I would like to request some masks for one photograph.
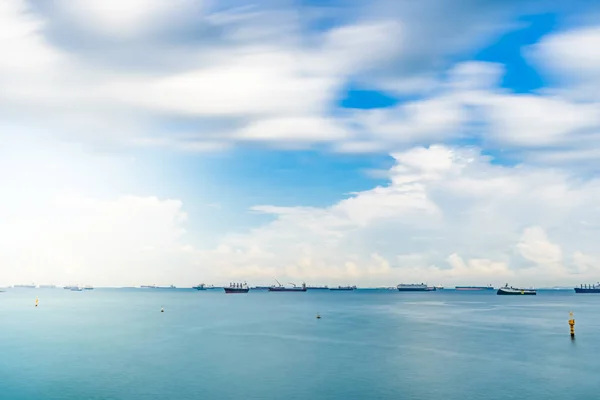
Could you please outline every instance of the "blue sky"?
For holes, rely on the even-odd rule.
[[[329,283],[393,284],[400,279],[480,284],[495,276],[526,284],[543,274],[545,283],[578,282],[600,272],[600,259],[590,238],[600,219],[595,210],[598,194],[596,158],[599,154],[600,98],[594,89],[600,82],[600,26],[595,18],[600,8],[593,2],[486,1],[362,2],[260,2],[250,6],[234,1],[208,4],[193,0],[111,0],[90,2],[7,0],[0,8],[0,23],[6,27],[0,49],[11,56],[0,62],[0,115],[1,119],[0,182],[8,191],[1,204],[6,221],[0,235],[11,247],[0,261],[10,266],[6,281],[85,281],[105,285],[157,283],[188,285],[198,280],[220,282],[238,278],[269,284],[274,277]]]
[[[272,203],[283,206],[328,206],[345,197],[351,192],[363,190],[387,183],[387,178],[383,174],[394,163],[388,154],[343,154],[320,150],[286,150],[256,147],[242,147],[214,154],[190,155],[178,153],[166,155],[162,165],[166,165],[168,181],[186,182],[181,187],[174,182],[167,192],[177,191],[178,197],[191,199],[208,198],[208,204],[219,204],[236,214],[235,218],[228,219],[228,224],[221,224],[225,212],[217,217],[214,225],[217,230],[245,228],[250,224],[265,220],[263,216],[250,215],[246,213],[247,208],[255,204]],[[533,45],[544,36],[550,33],[556,24],[557,15],[542,13],[520,17],[514,27],[498,37],[492,44],[475,52],[473,60],[503,64],[506,71],[499,86],[515,93],[532,93],[544,87],[544,79],[522,53],[525,46]],[[393,93],[359,86],[350,82],[339,94],[338,107],[352,109],[373,109],[393,107],[406,101],[416,100],[419,96],[399,96]],[[494,162],[514,164],[520,160],[508,159],[494,148],[487,148],[487,154],[493,154]],[[456,57],[453,62],[468,61]],[[477,144],[474,140],[461,143]],[[154,161],[161,154],[151,156]],[[209,215],[201,215],[204,222]]]
[[[203,194],[211,204],[219,203],[228,198],[237,200],[228,203],[230,207],[246,209],[249,205],[272,201],[283,206],[303,205],[310,206],[326,206],[335,202],[350,192],[364,190],[387,181],[385,177],[368,173],[373,170],[387,170],[393,164],[388,154],[341,154],[321,149],[299,150],[241,146],[232,150],[206,154],[166,153],[159,151],[150,155],[150,164],[161,158],[160,164],[166,167],[167,181],[173,180],[177,177],[186,184],[182,188],[174,184],[167,192],[177,189],[182,196],[196,198]],[[475,53],[473,60],[503,64],[505,71],[500,86],[515,93],[531,93],[544,87],[544,79],[521,53],[524,46],[535,44],[541,37],[551,32],[557,17],[554,13],[523,16],[513,29],[499,35],[495,42]],[[393,93],[359,86],[351,82],[339,92],[338,107],[345,109],[380,109],[392,107],[407,101],[418,100],[419,96],[398,96]],[[503,162],[501,153],[495,156],[497,162]],[[455,57],[454,62],[467,61]]]

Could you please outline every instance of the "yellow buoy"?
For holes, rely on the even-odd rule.
[[[39,300],[36,296],[35,307],[38,307],[38,304]]]
[[[573,317],[573,313],[572,310],[569,314],[570,318],[568,322],[570,327],[570,335],[572,339],[575,337],[575,330],[574,332],[575,321]]]

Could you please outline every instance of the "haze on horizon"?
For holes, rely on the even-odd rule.
[[[252,285],[288,282],[337,285],[391,286],[401,282],[427,282],[431,284],[561,286],[600,281],[600,180],[597,160],[600,150],[600,3],[588,1],[457,1],[289,2],[213,2],[193,0],[2,0],[0,10],[0,286],[33,282],[109,286],[222,284],[243,279]]]

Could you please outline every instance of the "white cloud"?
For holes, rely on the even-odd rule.
[[[477,1],[449,9],[433,1],[422,5],[379,2],[368,9],[350,6],[340,13],[335,25],[320,31],[307,28],[315,22],[313,13],[300,13],[286,5],[258,4],[251,7],[216,9],[213,3],[191,1],[141,0],[75,2],[56,0],[30,10],[24,0],[6,0],[0,8],[0,21],[4,27],[0,47],[1,52],[14,55],[0,60],[2,91],[0,95],[0,115],[4,120],[56,136],[94,144],[161,145],[182,149],[204,151],[222,147],[222,141],[252,140],[312,143],[330,142],[336,151],[373,151],[465,137],[470,118],[465,107],[464,91],[479,91],[482,97],[491,96],[501,67],[483,63],[463,63],[450,71],[447,82],[440,84],[439,76],[449,65],[444,59],[507,29],[506,21],[524,5],[512,3],[497,5]],[[335,104],[346,84],[353,81],[415,93],[429,93],[429,97],[386,110],[361,112],[339,118]],[[519,137],[524,129],[542,132],[550,126],[555,130],[577,129],[586,123],[570,121],[590,118],[590,112],[576,107],[560,120],[562,106],[548,107],[557,120],[533,128],[520,118],[514,135]],[[192,126],[193,136],[181,141],[179,133],[169,126],[183,120]],[[536,109],[536,101],[518,107]],[[495,109],[501,114],[503,105],[500,97]]]
[[[332,141],[343,139],[350,135],[344,128],[338,125],[335,120],[331,120],[322,118],[302,117],[284,118],[258,121],[242,129],[236,133],[236,137],[243,140],[282,141],[294,141],[307,142]]]
[[[527,52],[530,58],[543,68],[562,84],[568,86],[568,91],[562,93],[572,98],[584,100],[599,100],[598,92],[595,88],[600,84],[600,26],[594,26],[581,27],[551,34],[545,37],[538,43],[530,47]]]
[[[401,21],[383,19],[376,22],[362,23],[337,27],[326,33],[323,39],[322,51],[331,59],[329,68],[339,71],[356,74],[376,67],[403,54],[402,42],[403,36]]]
[[[128,79],[107,88],[107,96],[155,111],[194,116],[247,116],[308,113],[320,113],[331,96],[331,90],[338,81],[334,76],[307,74],[298,63],[297,58],[305,57],[300,53],[289,52],[284,49],[250,49],[229,50],[227,55],[219,55],[211,66],[163,78]]]
[[[365,133],[389,144],[403,143],[435,142],[443,138],[448,139],[459,136],[461,125],[466,122],[468,117],[461,103],[452,97],[441,96],[423,100],[405,103],[391,108],[355,111],[353,115],[352,123]]]
[[[415,280],[446,284],[479,283],[539,285],[560,283],[571,284],[591,278],[597,265],[585,268],[580,266],[598,256],[592,237],[595,228],[576,222],[582,220],[600,222],[600,211],[595,205],[600,194],[600,181],[579,182],[564,171],[521,166],[509,168],[492,164],[475,150],[435,146],[428,149],[419,148],[396,154],[397,164],[390,170],[390,185],[362,192],[326,208],[310,208],[261,206],[254,209],[276,215],[276,220],[246,234],[234,235],[224,238],[220,247],[213,251],[203,251],[198,255],[206,262],[215,263],[224,272],[267,283],[273,278],[296,280],[327,281],[333,284],[355,281],[384,286],[398,281]],[[563,258],[562,253],[580,254],[576,261]],[[546,235],[552,231],[552,242]]]
[[[31,13],[26,0],[7,0],[0,3],[0,24],[3,28],[0,32],[0,51],[3,55],[0,59],[0,71],[5,78],[13,79],[28,74],[41,73],[48,69],[54,69],[61,60],[61,56],[59,52],[49,46],[41,32],[44,25],[44,21]],[[4,82],[3,78],[0,82]]]
[[[48,140],[25,141],[17,135],[0,134],[0,184],[2,188],[0,199],[0,264],[2,268],[0,284],[15,284],[34,281],[38,283],[113,285],[128,285],[144,283],[145,278],[166,284],[171,279],[181,279],[183,273],[178,269],[186,267],[185,256],[178,251],[183,244],[186,217],[180,201],[124,194],[138,188],[147,175],[128,155],[118,154],[94,153],[80,149],[77,145],[56,144]]]
[[[306,43],[301,33],[292,28],[300,25],[288,16],[283,20],[293,27],[287,32],[264,32],[260,35],[237,35],[243,31],[279,25],[277,12],[238,11],[246,19],[229,21],[205,19],[201,23],[220,33],[211,44],[186,42],[184,51],[178,51],[179,44],[175,41],[170,47],[168,35],[165,43],[151,36],[144,43],[121,38],[122,53],[139,54],[140,59],[152,60],[183,56],[181,63],[167,63],[159,67],[152,61],[137,65],[113,64],[87,49],[62,48],[60,40],[49,41],[43,33],[56,28],[56,13],[34,14],[23,1],[9,0],[0,11],[0,18],[8,28],[0,41],[0,50],[16,56],[1,60],[3,90],[0,96],[0,115],[12,123],[28,126],[30,130],[46,130],[55,136],[89,142],[102,141],[128,144],[164,143],[189,150],[189,144],[172,145],[178,134],[167,128],[156,128],[164,119],[195,118],[198,122],[195,136],[196,149],[204,149],[202,142],[216,142],[215,131],[205,132],[204,125],[216,122],[228,128],[217,132],[224,140],[247,139],[279,140],[299,139],[304,142],[344,139],[345,130],[327,117],[338,91],[350,75],[389,56],[389,41],[384,33],[396,29],[395,24],[385,21],[335,27]],[[172,3],[159,0],[136,0],[121,2],[88,2],[84,5],[69,6],[70,17],[87,26],[111,30],[118,35],[127,35],[152,24],[154,18],[169,20],[172,16],[162,9]],[[112,56],[111,50],[100,46],[97,51]],[[192,7],[188,1],[175,7]],[[299,126],[290,126],[293,121],[301,121]],[[35,119],[26,118],[33,113],[37,114]],[[92,40],[83,35],[82,40]]]
[[[497,64],[480,62],[468,62],[458,64],[448,71],[446,80],[439,82],[437,91],[422,99],[405,102],[393,107],[370,110],[354,110],[345,114],[345,122],[356,130],[352,141],[335,146],[337,150],[357,153],[385,149],[403,149],[410,145],[452,141],[458,139],[473,139],[490,149],[504,148],[521,152],[521,159],[535,160],[539,163],[546,159],[551,164],[571,164],[582,159],[589,159],[600,138],[600,104],[593,102],[579,102],[560,94],[516,94],[496,87],[503,73],[503,68]]]
[[[60,11],[73,20],[83,29],[89,29],[101,34],[125,38],[136,35],[147,34],[164,25],[167,21],[173,24],[172,19],[185,16],[185,12],[200,11],[195,5],[203,3],[190,0],[115,0],[93,1],[79,1],[60,0],[56,2]]]
[[[578,251],[573,254],[573,269],[574,273],[591,276],[592,275],[600,273],[600,261],[597,257],[589,256]],[[596,280],[597,283],[600,280]]]
[[[541,228],[536,226],[527,228],[524,231],[521,240],[517,246],[521,255],[526,259],[536,264],[547,266],[559,265],[562,261],[562,252],[560,246],[549,241],[546,232]]]
[[[503,66],[499,64],[488,62],[463,62],[450,69],[448,73],[448,86],[455,90],[465,91],[466,90],[494,90],[497,86],[501,78],[505,71]]]
[[[506,263],[500,262],[496,262],[486,259],[470,259],[467,264],[460,256],[458,256],[455,252],[448,257],[447,261],[451,268],[450,270],[443,272],[443,277],[447,276],[453,278],[462,280],[467,279],[479,279],[488,278],[488,280],[495,280],[505,278],[514,278],[516,274],[510,269]],[[478,285],[482,285],[481,281]]]
[[[496,284],[535,285],[574,284],[594,279],[600,268],[600,256],[593,240],[600,225],[600,180],[583,181],[564,171],[523,166],[507,167],[495,165],[473,148],[451,148],[439,145],[395,153],[396,164],[389,170],[390,184],[357,193],[328,207],[298,207],[254,206],[253,211],[272,215],[273,220],[248,232],[226,235],[213,250],[202,250],[186,236],[187,215],[181,201],[142,196],[97,194],[93,197],[79,194],[99,185],[116,188],[106,179],[120,175],[89,159],[77,163],[70,153],[58,153],[55,158],[43,157],[44,153],[31,154],[19,163],[2,156],[3,166],[21,167],[16,175],[1,167],[0,180],[8,192],[0,201],[0,252],[4,275],[1,283],[16,283],[25,281],[117,285],[135,285],[147,283],[190,285],[199,279],[219,283],[242,278],[251,283],[270,283],[274,277],[284,281],[342,284],[355,283],[387,286],[403,281],[425,281],[447,285],[462,284]],[[19,154],[13,146],[0,155]],[[39,166],[30,164],[33,159],[40,159]],[[31,165],[31,172],[21,168],[26,165]],[[124,180],[123,189],[131,186]]]
[[[382,19],[402,21],[401,34],[390,35],[390,40],[401,50],[390,60],[372,68],[369,74],[360,77],[362,81],[371,83],[388,90],[396,90],[401,93],[412,92],[422,93],[427,87],[419,87],[409,83],[417,80],[428,80],[430,73],[436,73],[449,66],[447,57],[480,47],[502,32],[508,30],[512,16],[527,8],[532,3],[522,2],[518,5],[512,1],[496,3],[475,0],[450,4],[434,0],[415,3],[384,0],[373,3],[363,4],[359,8],[360,17],[367,19]]]
[[[485,106],[493,140],[510,146],[525,147],[533,146],[538,147],[564,145],[569,145],[580,136],[579,140],[585,139],[586,134],[597,132],[600,127],[600,107],[596,104],[577,104],[564,99],[531,95],[489,95],[483,102]]]
[[[192,275],[189,270],[185,279],[181,279],[183,271],[190,263],[184,264],[185,255],[179,241],[185,232],[182,227],[186,217],[179,201],[126,196],[113,200],[102,200],[74,197],[66,197],[37,201],[37,207],[43,207],[44,212],[31,215],[14,214],[4,218],[0,233],[0,262],[3,266],[2,283],[13,284],[34,281],[38,283],[116,285],[134,285],[175,281],[186,283]]]

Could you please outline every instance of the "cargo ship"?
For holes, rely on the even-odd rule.
[[[507,283],[505,286],[498,289],[497,294],[498,295],[535,295],[537,294],[535,289],[529,289],[517,288],[509,287]]]
[[[207,290],[206,285],[203,283],[199,284],[197,286],[193,286],[192,288],[198,290]]]
[[[331,288],[328,290],[337,291],[353,291],[357,289],[357,287],[355,286],[339,286],[335,288]]]
[[[397,290],[403,292],[407,291],[414,292],[436,291],[436,287],[429,287],[425,284],[424,283],[416,284],[402,284],[402,283],[397,285]]]
[[[19,285],[14,285],[13,288],[22,288],[35,289],[36,287],[36,285],[34,284],[29,285],[25,284],[17,284]]]
[[[289,283],[293,286],[291,287],[286,287],[282,285],[277,280],[278,286],[270,286],[268,290],[271,292],[306,292],[307,288],[305,283],[302,283],[302,286],[298,287],[293,283]]]
[[[579,287],[575,287],[574,289],[576,293],[600,293],[600,282],[596,283],[598,284],[587,285],[583,284]]]
[[[249,289],[248,285],[244,282],[243,284],[241,283],[230,283],[229,287],[224,287],[224,289],[225,293],[229,294],[238,293],[248,293]]]
[[[325,285],[326,286],[307,286],[307,289],[310,290],[329,290],[329,287]]]
[[[492,285],[487,285],[489,286],[457,286],[456,285],[455,290],[460,291],[477,291],[488,290],[492,290],[494,289]]]

